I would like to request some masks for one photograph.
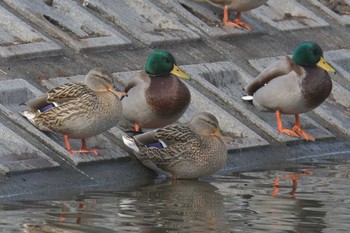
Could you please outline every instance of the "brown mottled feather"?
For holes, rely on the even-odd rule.
[[[114,86],[108,72],[101,68],[95,68],[87,74],[84,83],[69,83],[61,85],[50,90],[44,94],[25,103],[30,107],[30,111],[24,111],[22,114],[41,130],[59,133],[67,135],[71,138],[84,138],[97,135],[107,130],[117,124],[122,115],[122,106],[118,96],[110,92],[110,88]],[[42,112],[40,109],[51,103],[59,104]]]
[[[47,101],[50,102],[65,102],[68,100],[74,99],[75,98],[79,98],[85,94],[90,95],[93,91],[86,86],[85,84],[81,83],[68,83],[59,86],[50,90],[47,94],[48,96]]]
[[[156,130],[139,135],[134,136],[134,142],[138,149],[136,155],[143,164],[150,168],[168,175],[175,174],[177,178],[190,179],[212,174],[221,168],[226,161],[227,153],[227,149],[225,144],[220,137],[212,135],[219,129],[217,120],[213,115],[206,113],[200,113],[189,124],[172,124]],[[167,147],[161,148],[147,147],[144,142],[150,143],[152,139],[164,143]],[[203,135],[198,134],[204,130],[207,133]],[[129,147],[133,149],[134,147]]]

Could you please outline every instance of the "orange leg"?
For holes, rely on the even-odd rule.
[[[135,132],[141,132],[141,127],[137,122],[136,124],[135,122],[134,127]]]
[[[87,147],[86,140],[84,137],[82,140],[82,146],[80,150],[79,151],[73,150],[72,151],[71,146],[69,141],[69,137],[68,135],[64,135],[64,138],[66,146],[66,150],[72,154],[83,153],[92,153],[96,155],[96,156],[98,155],[98,151],[94,149],[88,149]]]
[[[299,137],[299,135],[293,131],[292,130],[284,129],[282,124],[281,117],[281,113],[280,111],[276,111],[276,117],[278,129],[279,132],[295,137]]]
[[[237,12],[237,15],[233,22],[250,31],[252,30],[252,27],[248,24],[242,21],[241,20],[241,12]]]
[[[64,138],[66,146],[65,149],[71,153],[72,153],[71,150],[72,152],[71,148],[71,145],[70,144],[68,135],[64,135]]]
[[[313,136],[301,129],[300,119],[299,114],[296,114],[295,117],[295,126],[293,127],[293,131],[299,135],[301,137],[308,141],[309,140],[314,142],[315,140],[315,138]]]
[[[223,22],[225,26],[231,26],[235,27],[239,29],[243,28],[242,27],[250,31],[252,30],[252,27],[246,23],[242,21],[241,20],[241,12],[237,12],[237,15],[234,21],[233,22],[229,21],[228,13],[228,9],[226,5],[224,8],[224,11]]]

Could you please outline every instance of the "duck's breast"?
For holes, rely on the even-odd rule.
[[[189,90],[183,82],[178,78],[172,75],[164,77],[153,77],[149,87],[146,92],[146,97],[147,101],[152,108],[154,112],[156,112],[160,115],[166,117],[171,117],[178,114],[182,114],[187,108],[191,100],[191,96]]]
[[[191,150],[189,150],[187,155],[182,155],[184,159],[180,159],[170,167],[166,169],[177,175],[178,178],[183,179],[194,179],[214,174],[216,172],[226,163],[227,157],[227,150],[226,146],[222,140],[216,137],[212,137],[209,139],[205,139],[200,142],[192,144]]]
[[[304,68],[306,73],[306,78],[303,79],[302,84],[302,93],[307,105],[311,108],[315,108],[325,101],[326,98],[330,95],[332,88],[332,82],[328,72],[320,68],[316,67],[312,68],[306,68],[308,67]]]

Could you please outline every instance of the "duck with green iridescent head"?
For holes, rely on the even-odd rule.
[[[308,112],[314,109],[324,102],[326,98],[330,95],[332,88],[332,81],[327,71],[334,72],[334,69],[327,63],[323,57],[323,52],[320,46],[314,42],[307,41],[298,45],[294,50],[292,58],[287,56],[270,65],[265,69],[249,84],[245,87],[245,91],[248,96],[241,97],[245,100],[252,100],[255,107],[261,111],[265,111],[276,112],[277,124],[279,132],[284,133],[291,136],[303,138],[307,140],[315,141],[313,136],[301,129],[299,114]],[[281,114],[295,115],[295,126],[290,130],[283,128],[281,120]]]
[[[173,123],[181,117],[189,106],[191,99],[191,95],[189,90],[187,87],[178,77],[189,80],[189,76],[182,71],[176,64],[175,58],[170,52],[163,50],[156,50],[149,56],[145,66],[145,70],[138,73],[129,80],[125,88],[125,92],[129,95],[122,99],[123,113],[125,119],[134,124],[135,131],[139,132],[143,128],[159,128]]]

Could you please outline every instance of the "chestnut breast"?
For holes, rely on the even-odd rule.
[[[301,87],[302,94],[306,102],[309,106],[310,107],[314,108],[321,104],[330,94],[332,89],[332,82],[328,72],[320,68],[312,68],[304,67],[306,73],[306,77],[304,78],[302,82]]]
[[[185,111],[190,103],[191,97],[189,89],[186,86],[180,79],[172,75],[167,76],[151,77],[151,81],[149,86],[146,92],[146,99],[149,104],[154,112],[156,112],[160,115],[165,116],[173,116]]]

